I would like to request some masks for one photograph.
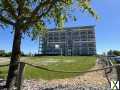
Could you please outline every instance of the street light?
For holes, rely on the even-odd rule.
[[[61,45],[55,44],[55,48],[58,49],[60,49],[61,55],[62,57],[62,48],[59,46]]]

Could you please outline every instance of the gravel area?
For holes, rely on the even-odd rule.
[[[43,79],[39,80],[24,80],[23,87],[23,89],[21,90],[110,90],[109,85],[106,78],[104,74],[104,71],[98,71],[96,72],[91,72],[83,74],[83,75],[72,78],[61,79],[51,80],[41,80]],[[97,62],[94,68],[91,69],[96,69],[101,68],[101,65]],[[1,82],[0,84],[1,86]],[[1,88],[0,90],[2,90]]]

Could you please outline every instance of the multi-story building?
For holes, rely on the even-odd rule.
[[[94,26],[85,26],[81,27],[73,27],[69,28],[57,29],[50,29],[47,33],[43,40],[42,51],[43,54],[52,55],[95,55],[96,53],[96,45],[95,34],[95,30]]]

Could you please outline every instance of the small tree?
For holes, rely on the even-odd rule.
[[[46,28],[46,22],[49,22],[54,21],[56,25],[58,27],[62,25],[68,18],[73,17],[75,20],[75,18],[72,13],[73,5],[77,4],[76,5],[76,7],[79,9],[88,11],[92,16],[96,16],[94,11],[90,6],[90,1],[92,0],[0,0],[0,26],[5,26],[5,25],[14,27],[13,28],[14,36],[12,51],[11,59],[9,69],[7,80],[7,86],[8,90],[14,90],[12,89],[15,84],[16,77],[18,68],[18,61],[20,61],[20,53],[21,39],[23,34],[26,34],[33,37],[36,36],[37,33],[35,32],[40,32],[41,29],[42,31],[45,26]],[[32,28],[36,28],[37,26],[39,29],[40,30],[35,30]]]
[[[107,53],[108,56],[113,56],[113,51],[111,50],[110,49]]]
[[[120,56],[120,51],[117,50],[113,50],[113,55]]]

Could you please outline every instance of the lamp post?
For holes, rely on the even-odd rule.
[[[55,48],[60,50],[60,53],[62,57],[62,48],[59,46],[61,45],[55,44]]]

